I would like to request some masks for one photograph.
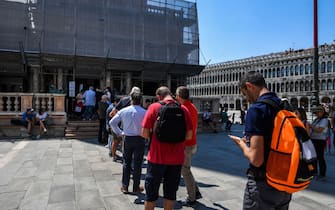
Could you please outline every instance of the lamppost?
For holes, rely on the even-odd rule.
[[[315,107],[319,105],[319,85],[318,58],[319,57],[318,54],[318,0],[314,0],[314,55],[313,60],[314,78],[314,86],[312,102],[312,107]]]

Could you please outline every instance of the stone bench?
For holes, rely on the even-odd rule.
[[[14,119],[19,120],[21,116],[19,115],[17,116],[1,116],[0,131],[0,136],[1,138],[12,137],[28,137],[28,129],[21,125],[15,125],[11,124],[11,120]],[[47,123],[47,132],[42,136],[51,137],[64,137],[64,133],[66,126],[66,117],[61,115],[51,115],[53,116],[49,116]],[[34,125],[32,132],[33,136],[39,135],[39,125]]]
[[[23,126],[17,125],[1,125],[0,128],[0,137],[27,137],[29,136],[27,128]],[[63,125],[47,125],[47,132],[42,136],[51,137],[64,137],[65,126]],[[35,125],[32,130],[32,133],[34,136],[39,135],[39,126],[37,125]]]

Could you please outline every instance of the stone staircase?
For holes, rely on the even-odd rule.
[[[68,139],[93,139],[98,137],[99,125],[99,121],[97,120],[90,121],[72,120],[68,120],[66,129],[65,130],[65,138]]]

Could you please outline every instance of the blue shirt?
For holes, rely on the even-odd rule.
[[[281,99],[277,97],[275,93],[269,92],[260,96],[255,103],[251,105],[247,112],[245,126],[245,135],[248,140],[254,135],[264,136],[264,163],[266,163],[270,149],[270,146],[274,124],[274,120],[277,110],[269,105],[264,103],[258,102],[265,99],[270,99],[280,104]],[[262,168],[266,165],[263,164]]]
[[[141,136],[142,126],[142,122],[144,118],[146,111],[146,110],[139,105],[131,105],[118,111],[115,115],[110,121],[109,123],[114,133],[118,136],[124,135],[127,136]],[[121,130],[119,126],[118,127],[119,122],[122,122],[123,131]]]
[[[27,120],[25,119],[29,119],[31,122],[33,120],[34,114],[32,111],[29,115],[27,112],[24,112],[22,116],[22,117],[21,121],[24,122]]]
[[[85,91],[85,92],[83,96],[85,98],[84,102],[84,106],[95,106],[95,99],[96,93],[92,90],[89,90]]]

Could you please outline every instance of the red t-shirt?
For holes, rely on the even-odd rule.
[[[150,149],[147,156],[148,161],[156,164],[173,165],[182,165],[184,161],[184,149],[185,145],[184,142],[178,143],[163,143],[158,140],[154,131],[151,140]],[[143,128],[152,129],[156,120],[157,120],[158,112],[161,106],[161,104],[157,102],[150,105],[142,122]],[[192,128],[191,116],[186,107],[182,105],[181,107],[185,113],[185,117],[187,130],[193,129]],[[164,100],[164,102],[169,103],[171,100]]]
[[[192,138],[185,141],[185,146],[192,146],[197,144],[196,139],[196,135],[198,123],[198,113],[196,107],[190,101],[186,101],[183,105],[187,108],[190,113],[192,121],[192,128],[193,126],[192,134]]]

